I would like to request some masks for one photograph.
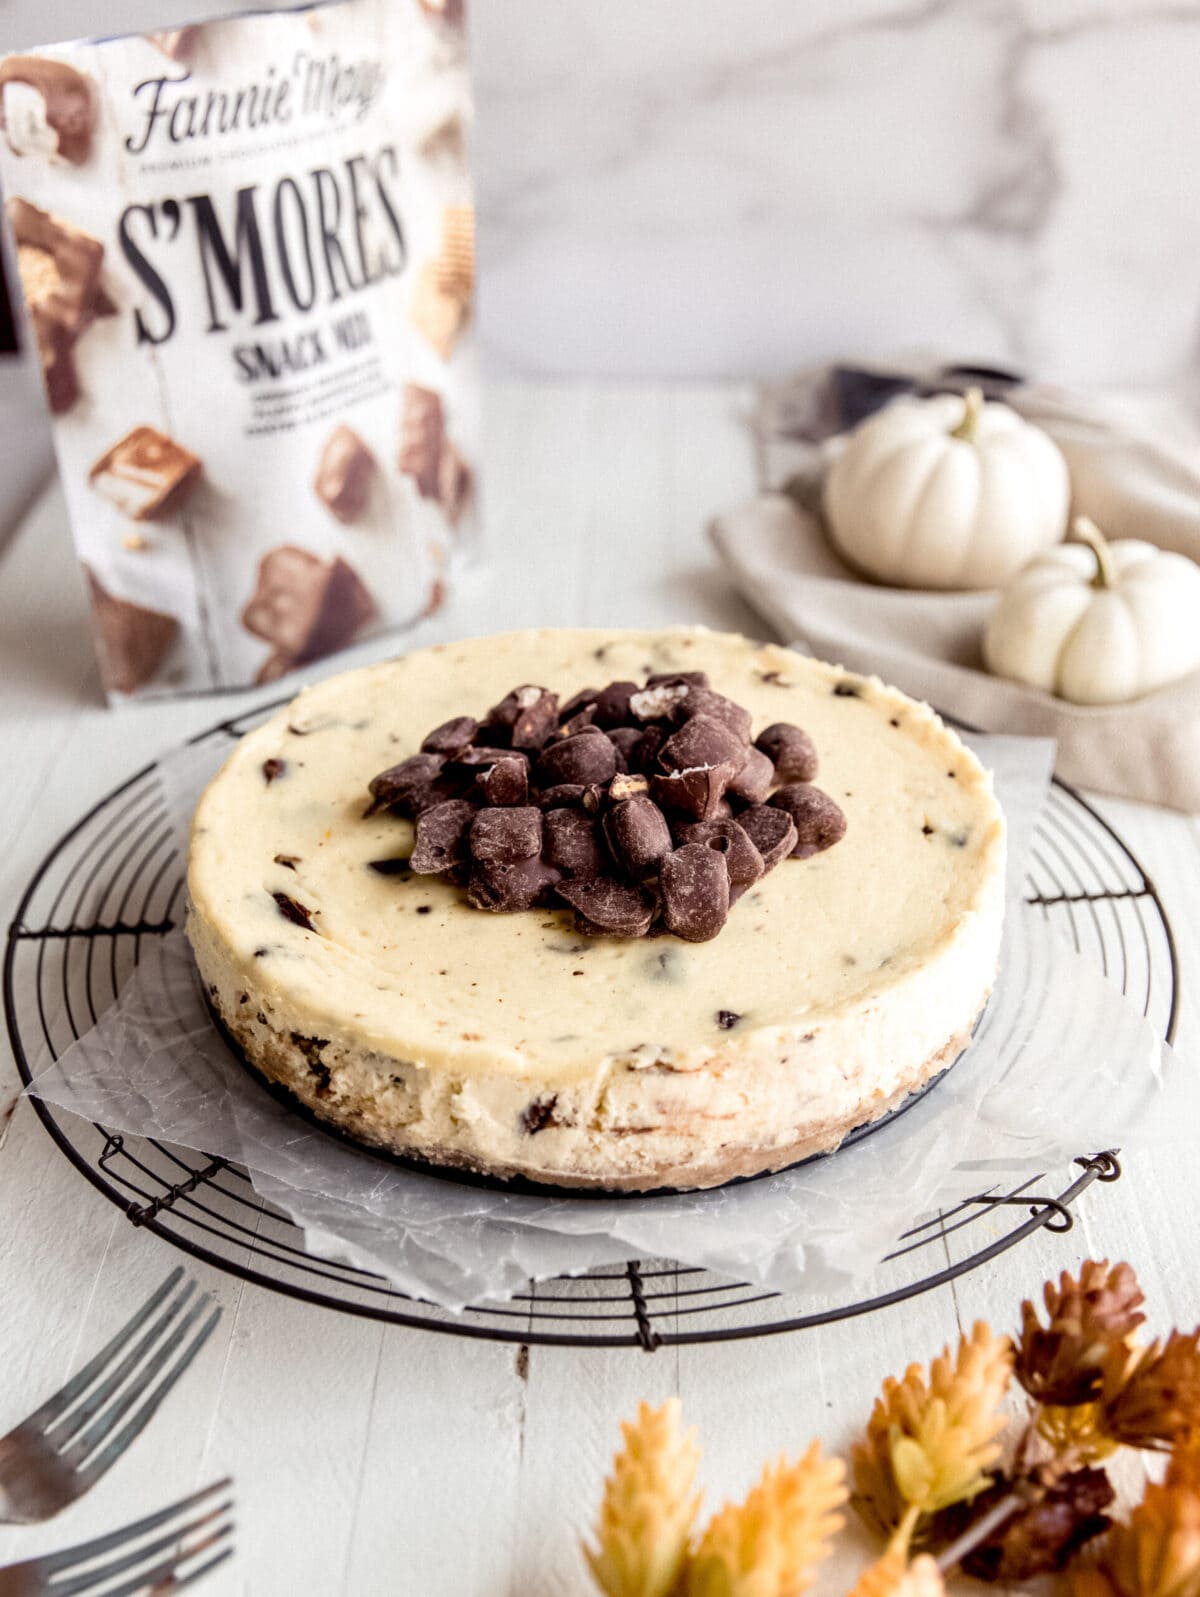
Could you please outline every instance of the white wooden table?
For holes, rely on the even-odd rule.
[[[238,1555],[203,1591],[264,1597],[545,1597],[588,1590],[578,1551],[618,1429],[639,1399],[679,1393],[707,1448],[703,1472],[709,1506],[746,1488],[766,1457],[822,1436],[832,1448],[846,1447],[883,1376],[931,1353],[979,1315],[1011,1327],[1019,1299],[1086,1254],[1132,1259],[1162,1323],[1200,1319],[1200,1160],[1182,1155],[1129,1161],[1120,1183],[1085,1194],[1070,1235],[1040,1233],[987,1268],[880,1314],[782,1338],[657,1352],[524,1349],[384,1326],[297,1303],[210,1269],[197,1270],[227,1309],[213,1340],[132,1453],[88,1496],[48,1527],[0,1531],[0,1564],[100,1532],[227,1472],[237,1479]],[[761,633],[757,618],[725,586],[704,542],[706,517],[754,486],[742,416],[749,396],[729,387],[509,387],[493,390],[487,413],[488,563],[415,643],[527,624],[654,624],[687,620]],[[103,709],[62,502],[55,489],[42,498],[0,560],[0,901],[7,919],[34,864],[84,808],[152,755],[254,698],[245,695],[111,711]],[[62,1380],[177,1261],[169,1245],[130,1226],[59,1154],[24,1100],[6,1046],[0,1058],[0,1434]],[[1097,802],[1158,882],[1179,939],[1185,990],[1179,1045],[1200,1059],[1195,992],[1200,969],[1200,821],[1103,799]],[[851,1549],[828,1568],[821,1590],[844,1591],[860,1553]]]

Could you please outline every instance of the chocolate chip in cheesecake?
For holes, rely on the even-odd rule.
[[[379,875],[388,876],[407,876],[412,874],[410,856],[397,856],[368,861],[368,868]]]
[[[302,862],[300,857],[281,853],[277,853],[273,858],[274,863],[290,870],[295,871],[297,865]]]
[[[636,793],[612,805],[605,814],[604,827],[610,850],[627,875],[637,880],[656,873],[663,858],[671,852],[673,844],[670,829],[662,811],[646,793]]]
[[[756,747],[773,762],[777,781],[781,783],[812,782],[817,774],[818,762],[816,747],[808,733],[798,727],[788,723],[774,723],[762,731],[756,740]]]
[[[537,760],[536,774],[540,785],[608,783],[616,773],[616,751],[607,736],[601,732],[584,730],[566,737],[545,747]]]
[[[795,822],[786,810],[765,804],[754,806],[741,812],[738,817],[738,823],[760,854],[766,872],[770,871],[784,859],[790,856],[798,841],[798,834]]]
[[[272,757],[263,762],[262,770],[265,781],[268,785],[286,773],[286,763],[283,759]]]
[[[606,867],[594,820],[579,809],[563,807],[546,811],[544,817],[544,849],[547,860],[566,877],[579,880],[591,880],[601,875]]]
[[[717,1023],[721,1029],[730,1030],[736,1026],[742,1017],[739,1013],[724,1009],[717,1012]]]
[[[574,881],[559,883],[557,894],[576,910],[578,929],[586,935],[605,936],[641,937],[649,931],[655,912],[655,900],[640,888],[620,881],[612,877],[602,877],[592,881]]]
[[[273,892],[271,895],[284,918],[296,925],[311,931],[317,930],[312,917],[314,912],[283,892]]]
[[[424,811],[417,820],[415,844],[410,863],[412,871],[417,874],[443,874],[467,859],[467,839],[477,812],[466,800],[447,800]]]
[[[845,835],[847,824],[845,815],[833,799],[821,789],[805,783],[792,783],[781,788],[770,798],[769,805],[783,810],[791,816],[797,828],[797,841],[791,850],[791,857],[802,859],[823,851],[839,841]]]
[[[478,728],[478,722],[472,716],[459,716],[446,721],[429,733],[421,743],[421,752],[439,754],[451,760],[465,752],[471,745]]]
[[[484,863],[513,863],[537,857],[542,850],[543,824],[541,811],[534,806],[519,806],[508,808],[483,809],[475,814],[469,830],[469,849],[472,860]]]
[[[724,857],[703,843],[688,843],[665,858],[662,863],[660,881],[663,904],[663,921],[668,931],[687,941],[707,941],[718,935],[728,918],[730,902],[730,880]]]
[[[688,824],[679,828],[677,834],[681,844],[701,844],[723,856],[731,887],[747,887],[762,877],[765,871],[763,858],[749,835],[737,821],[732,819],[714,819]]]
[[[544,1098],[539,1098],[531,1101],[521,1114],[521,1129],[528,1135],[535,1135],[548,1127],[556,1125],[555,1112],[558,1100],[557,1094]]]

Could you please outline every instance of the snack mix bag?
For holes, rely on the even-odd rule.
[[[473,337],[474,227],[468,159],[470,96],[462,0],[343,0],[302,10],[242,16],[155,34],[73,44],[0,60],[0,183],[29,321],[53,417],[58,457],[109,698],[191,692],[271,681],[374,632],[407,626],[437,608],[475,522],[478,385]]]

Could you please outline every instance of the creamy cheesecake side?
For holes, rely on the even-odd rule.
[[[254,1066],[354,1138],[425,1159],[568,1185],[640,1188],[711,1185],[835,1147],[850,1129],[885,1112],[958,1055],[993,984],[1003,912],[1004,826],[986,771],[929,709],[880,684],[777,648],[695,628],[654,632],[528,631],[437,648],[331,679],[309,690],[239,744],[196,808],[189,859],[189,934],[213,1007]],[[413,825],[388,813],[363,818],[366,787],[375,773],[416,751],[430,726],[464,713],[481,716],[518,683],[542,683],[565,700],[582,688],[656,672],[705,669],[714,689],[750,710],[756,732],[779,720],[805,727],[818,746],[819,784],[843,808],[849,827],[837,847],[808,860],[785,860],[745,894],[713,941],[582,937],[567,906],[497,916],[472,908],[452,881],[387,868],[412,852]]]

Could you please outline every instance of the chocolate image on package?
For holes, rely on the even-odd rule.
[[[368,506],[372,484],[378,468],[373,454],[354,430],[342,423],[330,434],[323,447],[314,482],[314,493],[340,521],[350,523],[360,519]]]
[[[412,477],[421,496],[441,504],[451,524],[457,523],[471,495],[473,479],[470,467],[446,435],[444,409],[440,395],[436,391],[411,383],[406,386],[402,413],[398,462],[401,472]]]
[[[15,55],[0,61],[0,121],[13,154],[81,164],[88,159],[95,125],[95,110],[91,85],[87,77],[63,61],[29,55]]]
[[[410,308],[410,316],[414,325],[443,359],[448,360],[470,315],[474,281],[474,214],[472,206],[445,207],[442,217],[442,235],[439,253],[424,263],[419,271]]]
[[[152,427],[140,425],[115,444],[92,466],[89,476],[92,486],[134,521],[147,520],[178,506],[193,487],[201,472],[201,460],[175,441]]]
[[[88,233],[16,196],[5,206],[16,245],[17,268],[36,339],[49,406],[56,415],[70,409],[80,394],[74,359],[74,344],[98,316],[113,314],[113,308],[101,285],[104,245]]]
[[[107,591],[92,571],[86,569],[89,595],[97,639],[102,678],[107,689],[122,694],[132,694],[155,678],[178,631],[176,617],[141,606]]]
[[[242,613],[242,624],[250,633],[272,645],[272,652],[256,676],[259,683],[272,682],[293,669],[344,647],[375,613],[374,601],[354,569],[339,556],[326,563],[309,551],[295,546],[282,546],[268,552],[260,562],[255,591]]]

